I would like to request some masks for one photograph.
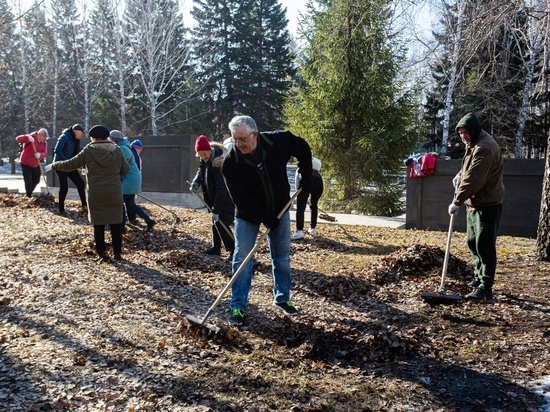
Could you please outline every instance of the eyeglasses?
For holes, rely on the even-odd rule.
[[[247,140],[254,131],[252,131],[245,137],[236,138],[232,138],[233,142],[235,143],[239,143],[243,144],[246,143]]]

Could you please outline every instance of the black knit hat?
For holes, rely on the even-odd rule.
[[[76,125],[73,125],[70,129],[74,131],[74,130],[81,131],[83,133],[84,133],[84,129],[83,126],[79,124],[74,124]]]
[[[98,139],[107,139],[109,136],[109,131],[105,126],[99,125],[94,125],[89,131],[89,136]]]

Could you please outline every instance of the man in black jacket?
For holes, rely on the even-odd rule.
[[[236,241],[232,267],[234,274],[254,246],[261,223],[271,230],[268,235],[272,264],[274,305],[289,315],[297,315],[298,311],[290,299],[291,279],[290,256],[290,217],[287,209],[279,220],[278,216],[290,199],[290,187],[287,176],[287,163],[291,157],[296,157],[302,178],[302,187],[307,187],[311,184],[312,164],[311,150],[307,142],[287,131],[265,132],[259,133],[255,122],[250,116],[235,116],[229,124],[233,142],[233,148],[224,161],[222,171],[230,194],[236,206],[235,233]],[[249,261],[242,273],[232,286],[231,311],[230,324],[241,325],[248,305],[248,296],[252,280],[252,261]]]

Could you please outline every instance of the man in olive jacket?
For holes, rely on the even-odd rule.
[[[475,289],[465,297],[470,300],[491,300],[493,296],[492,289],[494,282],[497,261],[496,252],[496,242],[505,190],[503,183],[503,161],[500,148],[492,136],[482,129],[480,121],[472,112],[462,118],[457,125],[456,130],[466,147],[466,151],[462,163],[460,171],[453,180],[455,191],[453,201],[449,206],[449,215],[454,214],[463,203],[467,207],[467,242],[474,264],[474,279],[470,285]]]

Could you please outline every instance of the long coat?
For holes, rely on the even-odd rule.
[[[119,148],[109,140],[100,140],[88,144],[74,157],[68,160],[52,163],[52,169],[58,171],[69,172],[84,166],[87,166],[87,187],[88,217],[91,224],[96,225],[118,224],[122,223],[123,217],[122,177],[129,172],[130,167]]]

